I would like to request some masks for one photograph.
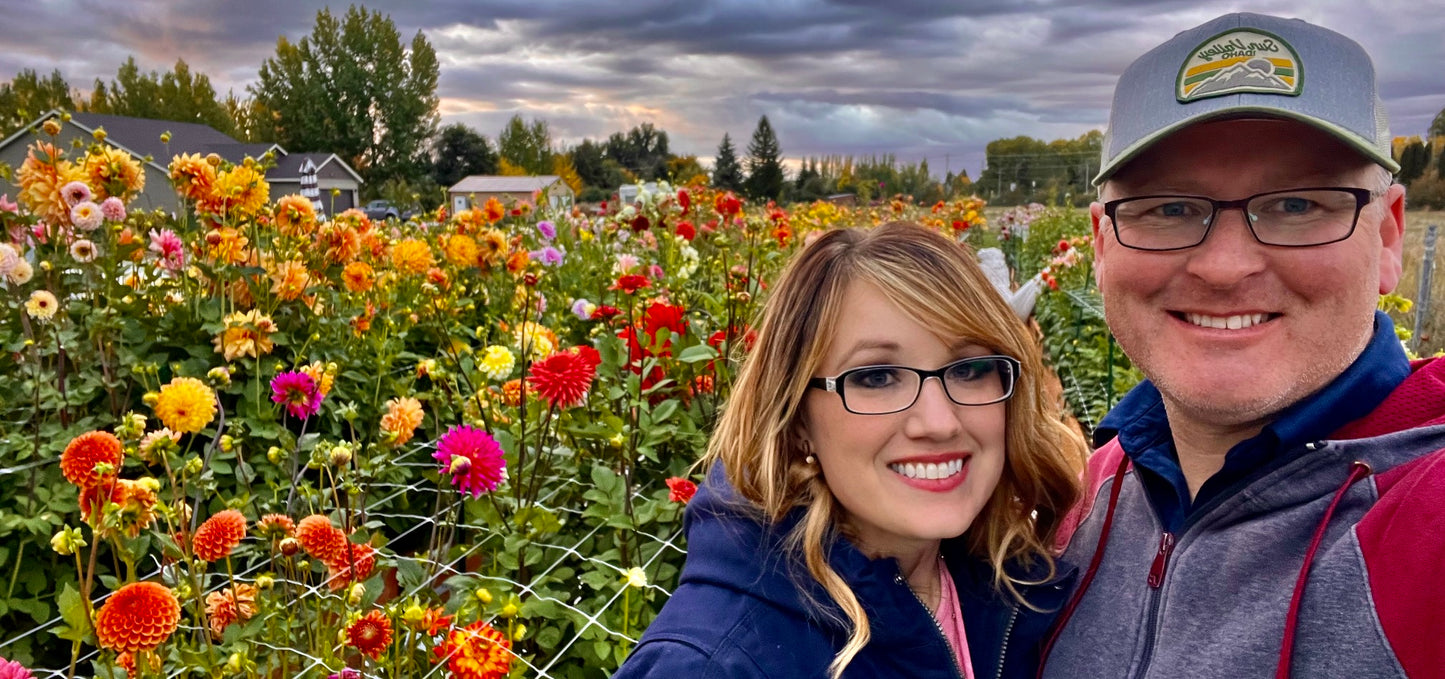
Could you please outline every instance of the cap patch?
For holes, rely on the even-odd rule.
[[[1180,69],[1176,85],[1176,97],[1182,103],[1205,98],[1240,93],[1270,93],[1297,97],[1302,92],[1302,64],[1292,46],[1276,35],[1251,29],[1233,29],[1208,39],[1192,50]]]

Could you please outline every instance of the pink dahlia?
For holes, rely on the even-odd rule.
[[[30,670],[26,668],[18,662],[0,658],[0,679],[33,679],[33,675]]]
[[[157,255],[161,267],[173,272],[182,270],[186,267],[185,247],[184,243],[176,233],[168,229],[149,231],[150,244],[148,249]]]
[[[82,202],[89,201],[94,197],[91,190],[85,183],[78,181],[73,181],[64,185],[61,189],[62,196],[68,206],[73,207]]]
[[[127,215],[127,212],[124,204],[119,197],[112,196],[105,199],[100,205],[101,211],[105,219],[116,222],[124,221]]]
[[[494,491],[506,478],[505,461],[500,445],[484,430],[463,425],[453,427],[438,441],[438,449],[432,456],[441,463],[441,473],[451,475],[453,484],[463,493],[469,493],[475,498],[486,492]]]
[[[294,371],[278,374],[271,382],[273,402],[283,404],[288,412],[294,417],[305,419],[319,411],[323,397],[314,378],[303,372]]]

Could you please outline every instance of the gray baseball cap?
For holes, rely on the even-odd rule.
[[[1391,141],[1386,113],[1379,97],[1374,67],[1364,48],[1346,36],[1300,20],[1246,13],[1224,15],[1181,33],[1140,57],[1125,70],[1116,87],[1099,170],[1092,183],[1099,185],[1151,145],[1188,125],[1225,118],[1283,118],[1309,124],[1335,137],[1393,173],[1400,169],[1391,154]]]

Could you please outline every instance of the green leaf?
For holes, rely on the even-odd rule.
[[[664,422],[672,416],[677,410],[679,406],[679,401],[675,399],[668,399],[660,404],[650,412],[650,418],[653,425]]]
[[[706,361],[715,360],[718,356],[718,352],[710,346],[705,344],[699,344],[685,348],[677,355],[676,360],[685,363],[691,364]]]
[[[425,572],[421,565],[414,559],[399,556],[396,560],[396,565],[398,584],[403,590],[408,591],[420,589],[425,580]]]
[[[90,626],[84,601],[78,592],[70,583],[66,583],[58,597],[59,612],[66,625],[63,631],[57,631],[57,636],[70,641],[81,641],[86,635]]]

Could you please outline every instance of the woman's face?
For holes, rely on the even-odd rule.
[[[882,415],[866,415],[849,412],[838,394],[810,388],[803,402],[803,437],[810,445],[829,488],[842,506],[859,547],[872,554],[901,555],[965,533],[995,489],[1005,464],[1006,403],[977,406],[958,405],[947,397],[941,379],[925,379],[916,401],[904,411]],[[871,283],[853,282],[846,291],[844,311],[816,377],[831,377],[854,368],[883,364],[934,370],[961,359],[993,353],[965,340],[950,346],[899,310]]]

